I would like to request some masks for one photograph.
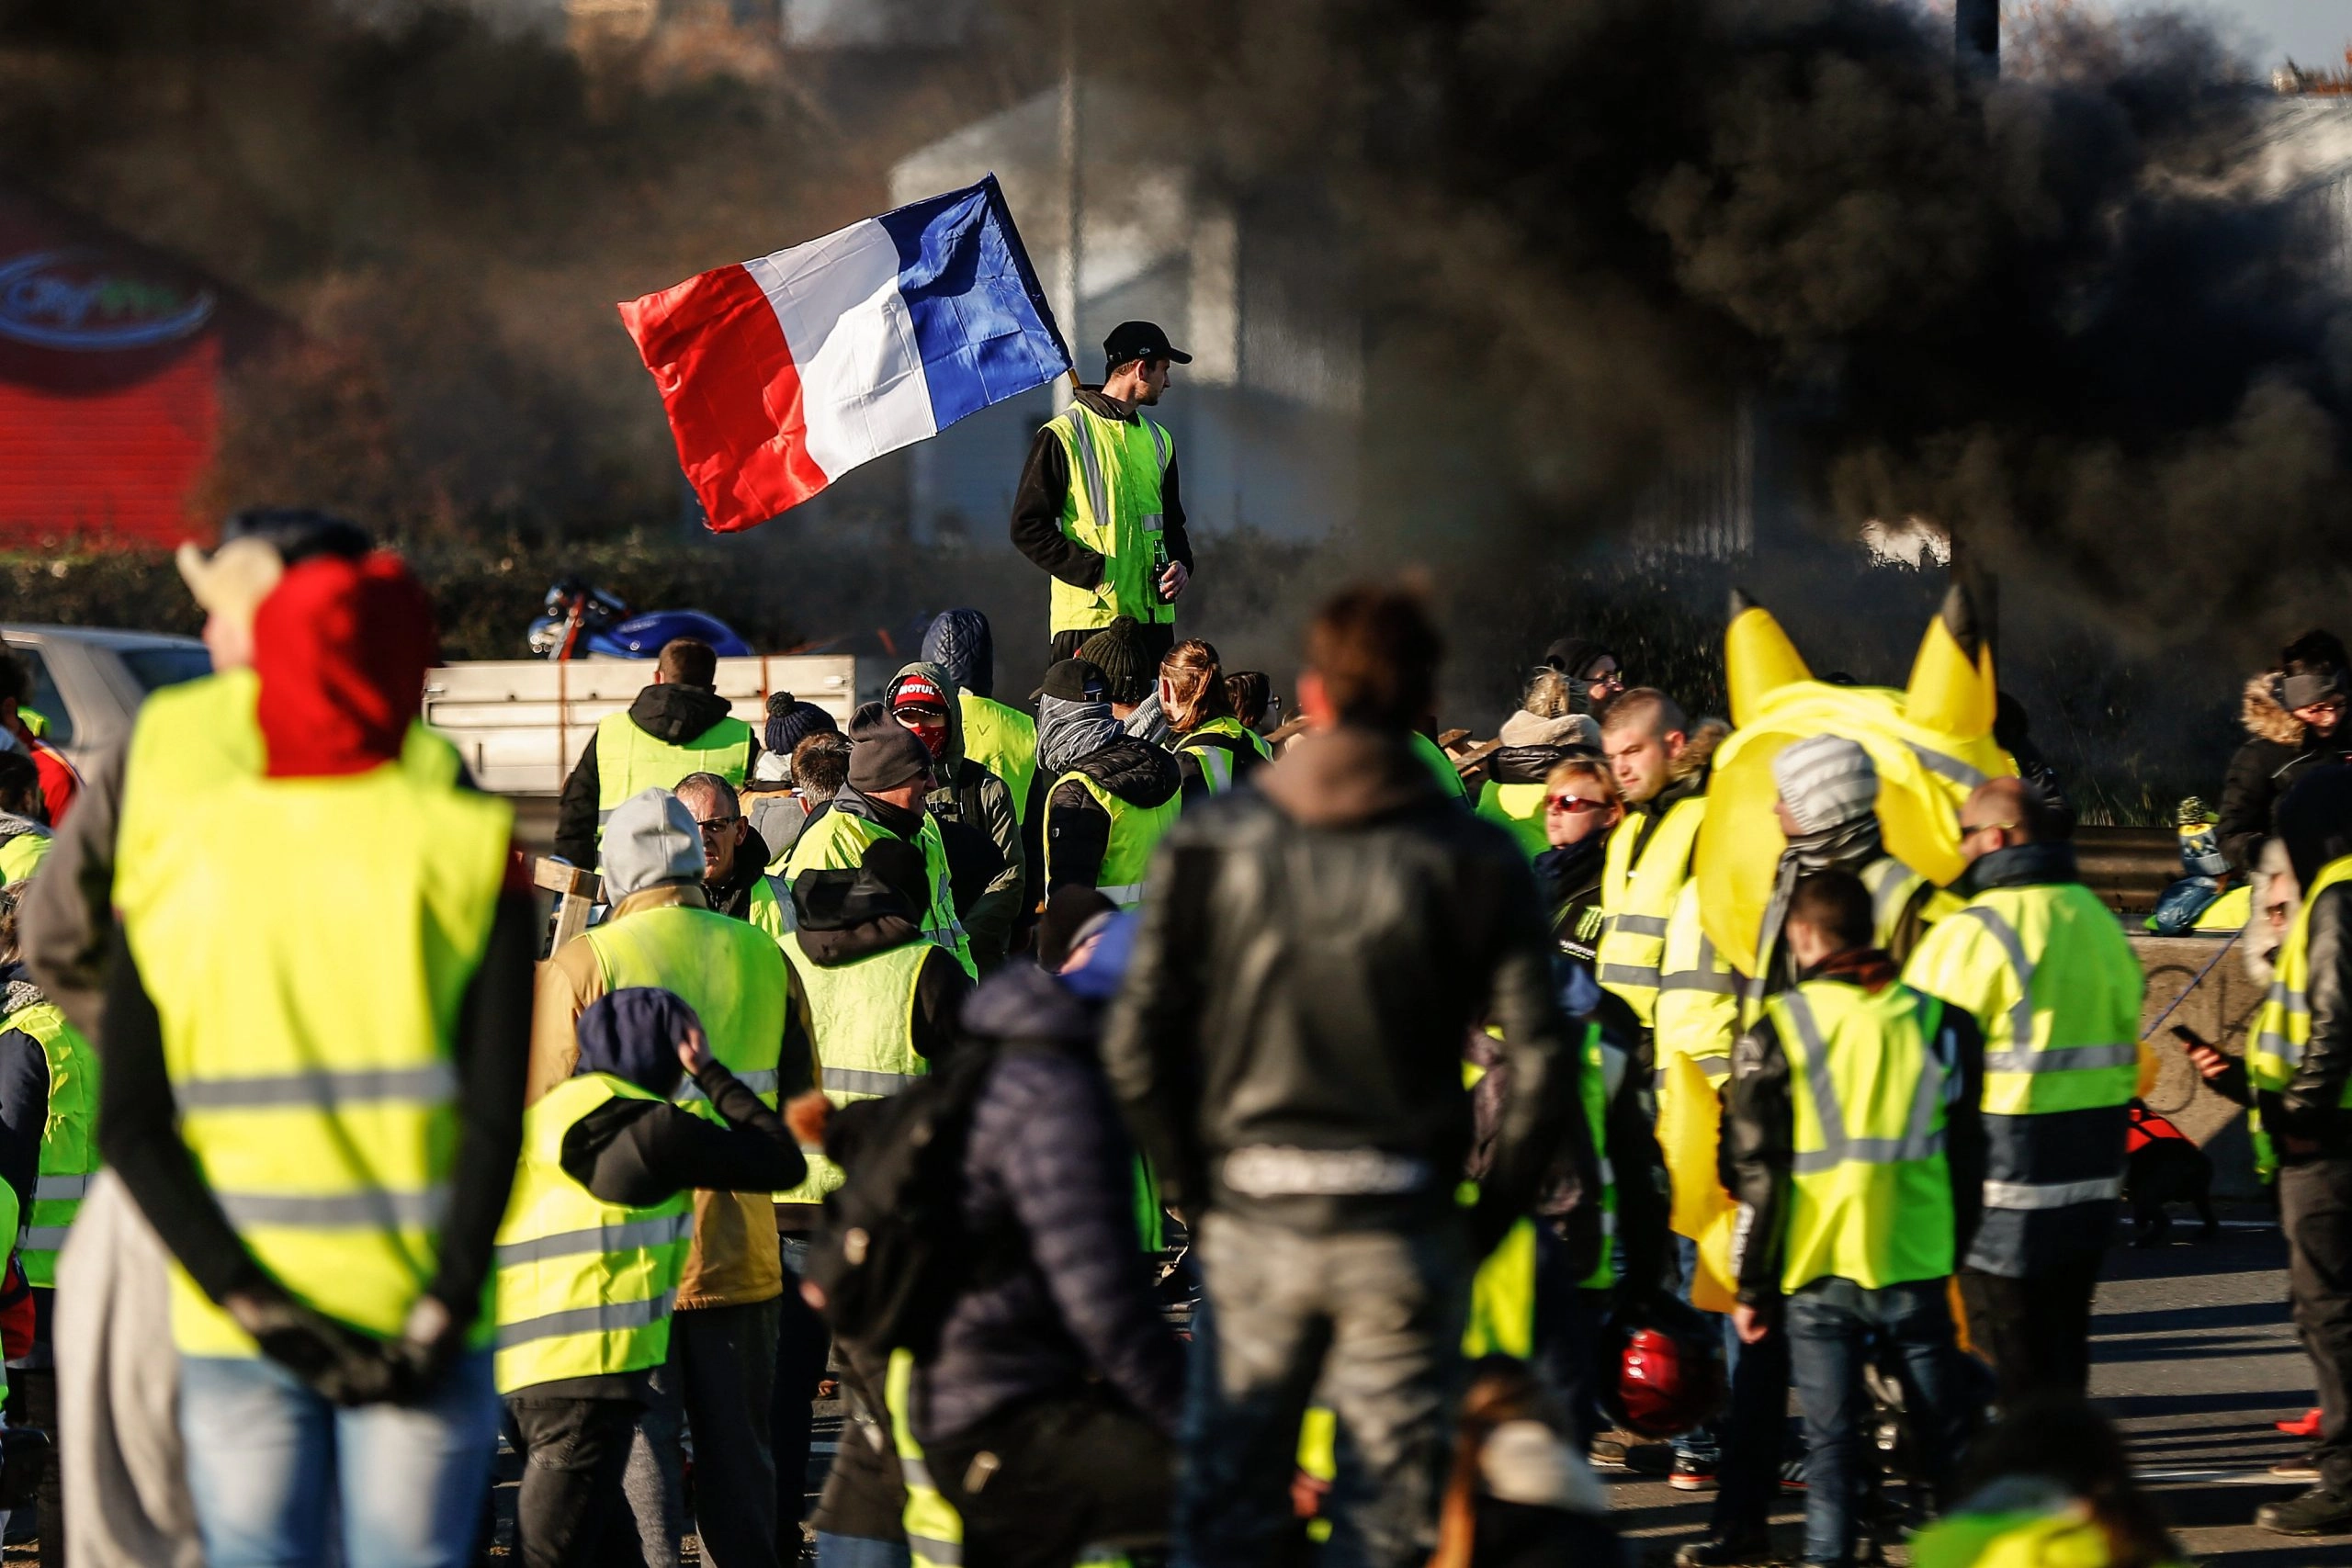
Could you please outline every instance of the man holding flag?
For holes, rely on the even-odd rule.
[[[1079,389],[1070,406],[1041,427],[1033,442],[1014,501],[1010,535],[1018,549],[1052,577],[1050,625],[1054,662],[1076,656],[1080,644],[1123,615],[1139,625],[1154,667],[1174,645],[1174,602],[1190,579],[1192,558],[1179,491],[1172,436],[1140,410],[1157,404],[1169,385],[1170,365],[1190,363],[1156,323],[1128,321],[1115,328],[1105,341],[1106,374],[1101,389]]]

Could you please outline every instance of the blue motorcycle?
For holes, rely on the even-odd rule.
[[[543,614],[529,626],[528,645],[534,657],[558,660],[598,657],[646,660],[656,658],[664,645],[677,637],[692,637],[707,643],[718,657],[750,656],[753,650],[731,628],[712,615],[696,610],[660,611],[635,615],[624,601],[584,581],[569,578],[550,586],[543,604]]]

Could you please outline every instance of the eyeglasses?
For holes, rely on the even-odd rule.
[[[2005,820],[1971,825],[1964,822],[1959,823],[1959,834],[1963,840],[1986,831],[2008,829],[2016,826],[2016,822]]]
[[[1612,670],[1608,671],[1592,673],[1584,678],[1587,685],[1606,685],[1624,689],[1625,681],[1622,671]]]
[[[1564,795],[1547,797],[1546,805],[1550,809],[1576,815],[1590,811],[1601,811],[1609,808],[1609,803],[1571,795]]]
[[[727,832],[743,820],[741,815],[702,821],[698,825],[700,835],[705,840],[714,840],[723,838]]]

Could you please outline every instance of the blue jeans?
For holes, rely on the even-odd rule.
[[[908,1568],[910,1562],[910,1547],[903,1541],[890,1541],[819,1532],[816,1537],[818,1568]]]
[[[180,1364],[180,1423],[189,1482],[209,1568],[288,1568],[334,1561],[339,1547],[330,1540],[340,1523],[339,1555],[345,1568],[461,1568],[471,1561],[500,1417],[489,1350],[468,1354],[419,1404],[337,1408],[268,1359],[186,1358]]]
[[[1815,1280],[1785,1301],[1784,1326],[1792,1374],[1805,1419],[1809,1448],[1804,1560],[1808,1562],[1842,1565],[1853,1562],[1860,1507],[1871,1482],[1867,1427],[1871,1415],[1861,1373],[1871,1359],[1899,1377],[1920,1466],[1939,1497],[1949,1500],[1949,1479],[1968,1435],[1969,1413],[1944,1279],[1869,1289],[1839,1277]]]

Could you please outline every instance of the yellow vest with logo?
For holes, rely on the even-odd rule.
[[[811,962],[796,932],[783,944],[807,1000],[820,1086],[835,1107],[892,1095],[926,1076],[929,1064],[913,1047],[912,1028],[918,982],[934,944],[914,941],[830,967]],[[777,1195],[777,1201],[813,1203],[842,1186],[845,1175],[818,1149],[803,1148],[809,1173],[799,1187]]]
[[[1772,997],[1764,1004],[1788,1059],[1793,1162],[1783,1237],[1782,1290],[1792,1293],[1817,1280],[1838,1276],[1868,1289],[1946,1277],[1954,1269],[1954,1216],[1945,1145],[1948,1099],[1957,1065],[1938,1055],[1945,1004],[1897,984],[1872,994],[1848,983],[1815,980]]]
[[[0,841],[0,885],[28,881],[53,848],[53,836],[46,829],[37,826]]]
[[[1036,767],[1035,721],[1031,716],[1002,703],[967,692],[958,692],[964,753],[996,774],[1007,786],[1017,820],[1023,822]]]
[[[2273,982],[2250,1030],[2246,1062],[2249,1078],[2256,1087],[2276,1092],[2284,1090],[2297,1074],[2310,1042],[2311,1021],[2308,996],[2309,972],[2309,927],[2312,911],[2320,894],[2336,885],[2352,880],[2352,855],[2329,862],[2302,897],[2301,907],[2275,964]],[[2352,1107],[2352,1082],[2347,1082],[2338,1104]]]
[[[748,723],[730,716],[723,717],[698,735],[678,745],[665,742],[645,732],[624,709],[600,719],[594,739],[598,773],[597,840],[613,811],[634,795],[649,788],[673,789],[680,781],[695,773],[712,773],[740,790],[747,775],[752,732]]]
[[[47,1064],[49,1086],[48,1109],[39,1157],[39,1173],[19,1255],[28,1282],[39,1287],[54,1287],[56,1257],[77,1213],[91,1177],[101,1167],[95,1134],[97,1102],[97,1062],[89,1045],[55,1005],[45,1000],[0,1017],[0,1031],[18,1030],[40,1043]]]
[[[1604,857],[1601,888],[1602,934],[1597,953],[1596,979],[1625,1001],[1644,1025],[1654,1024],[1668,922],[1683,884],[1688,880],[1695,840],[1705,812],[1705,796],[1695,794],[1673,804],[1649,833],[1637,862],[1634,853],[1638,818],[1630,816],[1612,831]]]
[[[785,879],[788,884],[814,869],[856,869],[862,865],[865,850],[884,837],[896,836],[877,822],[834,808],[813,819],[798,839],[787,862]],[[935,821],[925,812],[917,841],[924,855],[933,897],[923,920],[923,929],[933,942],[953,952],[968,976],[977,978],[977,965],[970,953],[968,938],[956,911],[944,840]]]
[[[1096,878],[1097,890],[1121,908],[1131,908],[1140,902],[1151,852],[1181,811],[1181,795],[1172,795],[1159,806],[1146,807],[1126,801],[1087,774],[1074,772],[1064,774],[1054,787],[1075,780],[1103,808],[1110,819],[1109,838]],[[1051,815],[1055,807],[1049,792],[1045,822],[1048,886],[1052,885]]]
[[[175,829],[160,852],[124,862],[117,874],[123,929],[161,1018],[165,1063],[193,1163],[251,1253],[280,1286],[311,1308],[373,1336],[394,1337],[434,1272],[457,1140],[452,1041],[461,1000],[485,950],[512,835],[513,811],[503,800],[423,781],[399,762],[347,777],[221,781],[177,802]],[[175,1267],[173,1277],[174,1337],[184,1355],[252,1358],[254,1344]]]
[[[1271,760],[1271,750],[1261,738],[1232,716],[1220,716],[1204,721],[1175,740],[1174,750],[1193,756],[1201,769],[1205,785],[1212,795],[1226,793],[1232,787],[1236,752],[1246,749],[1262,761]]]
[[[789,992],[789,972],[772,937],[748,924],[701,907],[669,905],[638,910],[589,929],[585,937],[595,954],[607,991],[643,987],[669,989],[684,1000],[699,1017],[713,1056],[772,1108],[778,1104],[780,1051]],[[708,1121],[725,1122],[691,1077],[684,1079],[674,1099]]]
[[[561,1168],[562,1140],[579,1121],[616,1099],[653,1100],[655,1096],[618,1077],[592,1072],[566,1080],[525,1111],[521,1160],[494,1250],[497,1339],[493,1373],[501,1394],[559,1380],[646,1370],[666,1361],[673,1301],[693,1237],[691,1194],[683,1189],[660,1203],[632,1207],[602,1201]]]
[[[1140,412],[1132,422],[1111,420],[1076,402],[1045,424],[1063,447],[1070,476],[1060,523],[1063,535],[1103,558],[1102,576],[1095,589],[1080,589],[1055,578],[1050,584],[1050,630],[1054,633],[1103,628],[1123,615],[1147,626],[1174,622],[1174,605],[1159,599],[1154,584],[1156,555],[1163,536],[1162,480],[1174,446],[1166,430]]]

